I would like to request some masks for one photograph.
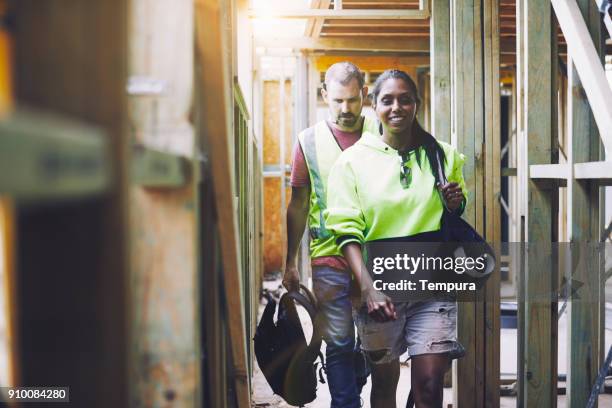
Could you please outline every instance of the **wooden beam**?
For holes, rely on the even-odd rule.
[[[594,180],[604,180],[612,178],[612,161],[603,161],[599,162],[594,162],[574,163],[574,178],[578,179],[587,180],[587,179]]]
[[[19,210],[17,228],[17,258],[19,298],[19,340],[29,347],[22,347],[19,360],[23,380],[30,384],[46,384],[50,382],[70,386],[70,401],[73,406],[102,407],[129,406],[133,387],[129,380],[131,367],[139,362],[130,361],[131,295],[130,287],[128,206],[129,200],[129,130],[127,97],[126,93],[129,39],[127,27],[129,2],[125,0],[111,0],[70,6],[54,1],[21,0],[10,4],[16,20],[20,22],[14,26],[15,83],[16,99],[21,106],[30,106],[74,119],[103,130],[106,160],[101,164],[105,170],[110,169],[112,180],[105,195],[93,200],[84,200],[75,205],[61,204],[38,209],[27,214]],[[52,353],[40,352],[51,344],[57,344]],[[19,282],[37,282],[37,285],[24,285]],[[73,137],[78,144],[79,134]],[[63,328],[54,331],[51,326]]]
[[[557,398],[557,304],[550,296],[557,288],[557,270],[552,267],[553,256],[551,242],[555,240],[553,220],[555,218],[553,200],[557,194],[556,190],[548,189],[528,179],[522,186],[522,192],[525,221],[523,236],[528,246],[526,266],[520,275],[519,285],[522,292],[519,305],[522,315],[519,331],[519,371],[520,385],[518,405],[527,407],[536,406],[555,407]],[[519,145],[528,147],[520,151],[523,165],[551,164],[553,155],[553,141],[556,137],[554,126],[556,122],[555,111],[556,89],[554,76],[556,72],[556,50],[553,46],[554,36],[554,22],[550,3],[520,0],[517,32],[519,36],[518,46],[519,80],[520,92],[523,96],[519,106],[522,117]],[[532,174],[546,168],[530,167],[528,172]]]
[[[432,15],[430,27],[431,33],[430,37],[431,61],[431,94],[432,134],[438,139],[450,143],[451,139],[451,66],[450,59],[451,55],[450,28],[450,10],[448,1],[444,0],[432,0],[432,6],[431,11]]]
[[[312,18],[307,20],[304,32],[304,37],[308,37],[312,36],[312,30],[315,23],[317,19]],[[322,0],[311,0],[311,8],[315,9],[319,8],[320,2]]]
[[[2,374],[6,379],[8,386],[16,386],[23,383],[20,371],[21,366],[19,362],[20,351],[19,326],[19,316],[17,284],[18,280],[16,258],[18,240],[17,235],[17,214],[14,200],[5,196],[0,196],[0,271],[1,283],[0,287],[4,298],[4,309],[2,313],[3,322],[2,327],[5,334],[5,338],[2,343],[2,351],[5,355],[6,361]]]
[[[200,336],[203,329],[200,313],[203,294],[198,289],[200,248],[197,241],[199,230],[197,201],[198,188],[194,176],[194,129],[189,121],[193,92],[194,14],[192,1],[157,2],[153,8],[148,0],[131,0],[128,71],[130,77],[144,74],[166,85],[163,93],[144,96],[130,95],[131,167],[130,209],[131,255],[130,281],[131,324],[130,349],[132,365],[130,388],[132,405],[166,405],[172,393],[172,403],[181,406],[195,406],[202,400],[202,361],[192,356],[202,354]],[[172,373],[170,380],[159,374],[161,366],[164,373]],[[160,24],[169,28],[160,31]]]
[[[425,19],[429,18],[429,12],[418,10],[407,10],[403,9],[393,10],[390,9],[386,10],[375,9],[369,10],[360,9],[340,10],[328,10],[312,9],[298,10],[294,9],[286,10],[266,10],[250,9],[248,15],[252,18],[257,18],[296,19],[319,18],[348,19],[387,19],[394,20],[417,19]]]
[[[138,145],[133,147],[132,168],[132,173],[131,177],[132,183],[143,187],[158,188],[177,188],[184,187],[190,179],[191,169],[191,162],[187,158],[145,147],[141,145]]]
[[[381,72],[392,67],[396,69],[401,69],[406,71],[415,66],[428,66],[430,62],[429,56],[412,56],[406,57],[378,56],[362,56],[340,55],[326,55],[315,58],[316,69],[320,72],[326,71],[329,67],[335,63],[343,61],[349,61],[358,66],[361,71]]]
[[[499,0],[482,1],[483,60],[484,96],[484,126],[483,147],[485,159],[483,164],[484,170],[485,236],[488,242],[497,243],[501,242],[501,206],[499,198],[501,194],[501,110],[500,79],[500,31],[498,11],[499,7]],[[496,271],[487,282],[484,296],[486,300],[483,306],[484,370],[485,385],[484,390],[484,407],[499,407],[500,401],[500,344],[501,328],[500,303],[501,269],[498,264]]]
[[[563,180],[567,179],[571,177],[569,164],[542,164],[538,165],[529,165],[529,177],[532,179],[552,179]]]
[[[595,47],[579,8],[575,0],[551,0],[556,15],[567,42],[569,51],[572,55],[574,63],[589,101],[594,116],[598,126],[600,135],[608,157],[612,157],[612,103],[612,89],[605,75],[601,59]]]
[[[379,27],[383,26],[388,28],[395,27],[430,27],[430,20],[390,20],[380,19],[366,20],[334,19],[326,19],[323,27]]]
[[[308,68],[309,70],[308,56],[304,53],[300,53],[297,62],[297,71],[295,79],[296,91],[293,115],[295,119],[294,123],[295,127],[293,145],[298,142],[297,137],[298,132],[309,127],[309,94],[316,91],[317,87],[309,83]],[[311,275],[311,271],[309,249],[309,233],[305,230],[304,232],[298,253],[298,262],[300,274],[300,281],[307,282]],[[281,167],[278,167],[279,172]]]
[[[111,168],[109,162],[110,149],[108,140],[101,129],[53,115],[19,111],[0,122],[0,192],[24,200],[52,200],[93,196],[109,193],[111,184]]]
[[[289,48],[301,50],[334,50],[357,51],[382,52],[429,52],[429,40],[420,38],[407,40],[405,39],[375,39],[363,38],[359,39],[355,38],[321,38],[317,39],[301,37],[293,38],[260,37],[255,39],[255,43],[256,47],[274,48]]]
[[[600,293],[602,280],[598,254],[584,253],[592,248],[587,242],[598,242],[600,233],[599,218],[599,184],[594,181],[581,180],[576,177],[576,169],[581,175],[599,173],[603,170],[607,170],[608,178],[612,178],[612,161],[607,168],[596,162],[600,155],[600,147],[598,131],[587,96],[574,58],[576,54],[570,45],[568,59],[568,151],[568,160],[575,176],[568,180],[567,194],[568,208],[567,214],[568,238],[572,245],[570,249],[568,266],[564,272],[564,276],[567,282],[580,281],[582,285],[577,291],[568,304],[567,347],[567,400],[570,406],[586,406],[594,382],[599,370],[599,363],[602,359],[603,344],[600,340],[600,333],[604,332],[604,327],[600,327],[600,315],[605,313],[603,299]],[[590,29],[587,40],[592,44],[602,44],[600,15],[593,0],[573,0],[574,5],[579,9],[576,18],[582,17],[585,30]],[[597,54],[601,55],[603,47],[598,47]]]
[[[452,106],[455,126],[454,133],[456,139],[452,141],[460,152],[467,156],[463,170],[468,192],[468,204],[463,216],[478,230],[484,235],[484,211],[485,207],[484,194],[484,168],[483,151],[484,141],[483,66],[482,39],[483,35],[481,10],[482,2],[478,0],[456,0],[451,9],[451,38],[452,56],[450,62],[453,87],[452,96],[453,102]],[[484,408],[485,382],[484,301],[475,302],[458,302],[457,332],[459,340],[466,348],[467,356],[457,361],[453,379],[456,383],[456,402],[459,407]]]
[[[313,23],[310,35],[310,37],[314,38],[318,38],[320,34],[325,22],[325,18],[316,18]],[[330,4],[331,4],[331,0],[320,0],[318,9],[324,9],[324,10],[328,9]],[[313,19],[309,19],[309,22],[314,20]]]
[[[230,91],[231,87],[224,51],[226,42],[222,18],[223,1],[218,0],[195,0],[196,51],[202,67],[206,67],[200,74],[200,86],[204,89],[201,102],[202,110],[201,132],[206,138],[206,145],[210,153],[210,162],[214,189],[219,230],[224,278],[225,300],[227,304],[227,322],[229,330],[233,367],[232,373],[239,407],[244,408],[250,407],[250,387],[247,369],[247,364],[245,323],[243,298],[242,277],[239,261],[238,236],[233,170],[234,160],[230,143],[230,117],[232,108]]]

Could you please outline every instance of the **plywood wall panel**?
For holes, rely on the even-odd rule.
[[[280,160],[281,155],[279,142],[280,122],[280,106],[279,81],[264,81],[264,122],[263,126],[264,140],[263,156],[265,165],[278,165]],[[290,165],[293,142],[293,123],[294,109],[292,97],[292,82],[288,80],[285,83],[284,123],[285,151],[285,163]]]
[[[280,203],[280,178],[264,178],[264,240],[263,244],[264,248],[264,275],[281,269],[282,264],[283,241],[281,212]],[[286,213],[283,209],[282,214]]]

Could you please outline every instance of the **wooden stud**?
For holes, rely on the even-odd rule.
[[[484,149],[484,178],[485,210],[485,238],[496,245],[501,242],[501,207],[498,197],[501,197],[501,149],[500,142],[501,120],[500,105],[501,101],[499,73],[500,61],[500,45],[498,9],[500,0],[482,2],[483,25],[484,85],[484,133],[483,137]],[[484,328],[484,375],[485,381],[484,394],[484,407],[499,407],[500,399],[500,298],[501,273],[499,265],[497,271],[488,281],[485,288],[485,295],[486,301],[483,312]]]
[[[551,265],[553,233],[553,193],[529,180],[524,186],[525,229],[524,236],[528,246],[526,269],[520,286],[525,289],[525,303],[520,305],[522,312],[521,327],[519,337],[520,363],[519,372],[522,387],[518,403],[522,406],[556,406],[556,383],[557,374],[556,359],[557,337],[556,333],[557,309],[556,300],[551,300],[556,287],[557,273]],[[554,77],[556,70],[550,62],[556,60],[555,49],[552,44],[554,22],[552,18],[550,5],[545,2],[520,1],[521,17],[517,19],[520,38],[521,92],[525,95],[520,107],[523,117],[521,139],[519,144],[528,147],[523,164],[551,164],[553,140],[556,136],[553,127],[556,122],[554,115],[555,94]]]
[[[279,78],[279,130],[278,134],[279,142],[280,184],[280,210],[281,214],[280,219],[285,221],[286,205],[286,177],[285,170],[286,166],[285,164],[286,160],[285,156],[286,138],[286,124],[285,105],[286,101],[285,94],[285,84],[286,80],[284,74],[284,67],[281,70],[281,75]],[[281,236],[286,238],[286,223],[283,221],[281,228]],[[286,246],[283,238],[283,247]],[[282,61],[280,66],[283,67]],[[283,255],[283,260],[285,257],[283,253]]]
[[[0,267],[3,314],[3,323],[2,328],[4,332],[2,350],[7,359],[6,366],[7,371],[1,374],[8,386],[15,386],[22,383],[20,376],[18,325],[19,321],[17,303],[17,274],[15,256],[17,242],[15,202],[6,196],[0,196]]]
[[[233,366],[233,377],[237,398],[238,406],[242,408],[250,406],[249,380],[247,371],[246,340],[243,299],[239,294],[243,293],[238,246],[238,234],[234,194],[233,159],[231,155],[232,149],[230,145],[230,123],[231,89],[227,63],[223,53],[225,41],[222,25],[222,3],[218,0],[197,0],[195,4],[196,16],[196,48],[201,66],[207,68],[201,72],[200,84],[206,91],[202,93],[202,121],[201,132],[205,135],[210,157],[219,227],[227,309],[233,311],[227,315]]]
[[[130,49],[128,64],[130,77],[145,75],[167,85],[163,95],[129,95],[130,110],[131,138],[134,144],[131,166],[133,183],[130,192],[131,265],[130,273],[131,293],[131,360],[135,362],[130,373],[130,399],[134,405],[162,405],[167,403],[171,394],[173,403],[184,406],[197,406],[201,398],[200,361],[192,356],[200,354],[200,326],[197,263],[196,183],[193,176],[194,130],[188,120],[191,108],[194,72],[193,53],[193,3],[189,0],[156,2],[154,8],[149,0],[135,0],[130,2]]]
[[[453,87],[453,104],[454,142],[460,152],[466,155],[466,161],[464,167],[464,175],[468,192],[468,203],[464,216],[475,228],[483,232],[484,210],[483,184],[484,180],[484,166],[482,154],[484,123],[483,104],[478,102],[483,98],[482,74],[483,70],[482,49],[481,0],[456,0],[451,11],[451,44],[453,57],[451,59]],[[457,361],[453,379],[456,383],[455,392],[456,401],[459,407],[482,407],[484,403],[485,371],[484,338],[484,305],[480,300],[475,302],[458,302],[457,333],[460,341],[466,348],[467,356]]]
[[[567,197],[570,204],[567,213],[568,237],[571,244],[568,266],[565,276],[567,282],[579,281],[583,284],[576,292],[568,304],[567,351],[567,397],[569,406],[586,406],[600,363],[603,359],[600,335],[603,331],[598,317],[603,310],[603,299],[600,292],[601,280],[598,254],[593,254],[593,245],[588,243],[598,242],[599,237],[599,185],[595,181],[581,180],[576,177],[576,173],[588,174],[592,178],[606,173],[608,178],[612,178],[612,162],[592,163],[600,157],[598,127],[592,115],[597,108],[591,106],[595,101],[591,98],[587,99],[588,83],[592,78],[581,80],[585,72],[578,67],[585,62],[574,60],[582,58],[581,51],[574,49],[572,34],[568,33],[569,54],[568,59],[568,162],[573,172],[568,179]],[[587,0],[579,0],[571,6],[578,15],[572,17],[575,22],[585,27],[582,34],[587,36],[581,40],[597,45],[595,52],[597,62],[601,65],[601,20],[595,2]],[[568,22],[560,18],[561,27],[566,30]],[[559,18],[559,7],[552,3]]]
[[[15,80],[16,100],[20,105],[33,107],[85,122],[102,129],[108,149],[106,153],[112,166],[112,177],[108,194],[93,200],[84,200],[75,205],[68,203],[27,212],[17,207],[17,246],[19,329],[20,342],[30,345],[20,350],[22,385],[58,383],[70,386],[70,400],[75,406],[104,407],[129,406],[129,329],[130,325],[128,227],[129,145],[127,114],[126,77],[128,45],[127,25],[128,1],[114,0],[84,4],[72,3],[70,7],[59,1],[41,2],[26,0],[12,3],[14,15],[19,24],[15,25]],[[39,352],[50,344],[55,344],[53,353]],[[22,284],[35,281],[38,285]]]
[[[306,54],[302,53],[297,57],[297,73],[295,77],[295,107],[294,111],[295,123],[295,130],[293,133],[293,144],[298,143],[297,134],[309,126],[309,94],[313,92],[310,86],[308,71],[308,58]],[[300,273],[300,281],[306,284],[311,275],[309,249],[309,234],[304,231],[298,254],[298,262]]]
[[[448,1],[444,0],[432,0],[432,14],[430,27],[431,31],[430,37],[431,60],[431,132],[437,139],[450,143],[451,139],[451,97],[450,24],[450,10]]]

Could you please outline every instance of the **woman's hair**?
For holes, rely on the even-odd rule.
[[[442,163],[446,163],[446,156],[443,149],[432,135],[423,129],[415,116],[412,126],[412,132],[422,143],[433,171],[433,163],[437,163],[436,152],[442,161]],[[412,92],[418,108],[421,103],[421,101],[416,84],[410,76],[404,71],[394,69],[390,69],[383,72],[376,80],[373,87],[372,98],[374,104],[377,104],[377,100],[383,84],[389,79],[398,79],[403,80]],[[420,167],[420,158],[418,154],[415,156]],[[381,134],[382,132],[382,124],[381,126]]]

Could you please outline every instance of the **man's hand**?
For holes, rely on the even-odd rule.
[[[453,182],[438,186],[446,202],[446,205],[449,210],[453,211],[459,208],[464,198],[462,190],[458,183]]]
[[[300,280],[299,279],[299,271],[295,265],[291,265],[286,267],[284,273],[282,283],[285,288],[289,291],[299,291]]]
[[[365,297],[365,301],[370,317],[379,322],[384,322],[397,319],[397,314],[393,303],[389,297],[373,288],[368,290],[364,293]]]

